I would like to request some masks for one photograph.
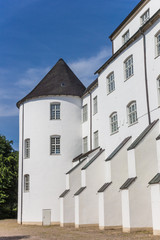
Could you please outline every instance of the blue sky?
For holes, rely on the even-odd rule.
[[[45,75],[58,60],[59,58],[63,58],[75,73],[80,80],[87,86],[97,77],[93,74],[111,55],[111,43],[108,37],[120,23],[137,4],[140,0],[46,0],[0,0],[0,93],[0,134],[5,136],[10,140],[14,141],[14,148],[18,150],[18,110],[16,107],[16,102],[26,95]]]

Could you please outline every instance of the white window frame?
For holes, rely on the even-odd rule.
[[[30,175],[29,174],[25,174],[24,177],[24,192],[29,192],[30,190]]]
[[[86,103],[82,108],[82,121],[85,122],[88,120],[88,106]]]
[[[156,57],[160,56],[160,31],[158,31],[158,32],[155,36],[155,44],[156,52],[155,50],[156,53]]]
[[[117,133],[119,129],[118,126],[118,117],[117,112],[113,112],[110,116],[110,126],[111,134]]]
[[[60,114],[61,108],[60,103],[56,102],[54,102],[50,104],[50,120],[60,120]]]
[[[111,72],[107,77],[107,93],[109,94],[115,90],[115,83],[114,72]]]
[[[26,160],[28,158],[30,158],[30,138],[26,138],[28,139],[25,139],[25,147],[24,145],[25,149],[24,148],[25,151],[24,152]]]
[[[130,33],[128,29],[123,35],[122,38],[123,44],[124,44],[128,41],[130,37]]]
[[[50,154],[53,155],[59,155],[61,152],[61,136],[59,135],[54,135],[50,136]]]
[[[136,101],[134,101],[130,102],[127,106],[128,121],[128,125],[130,126],[138,122],[137,113],[137,105]]]
[[[133,61],[133,55],[130,55],[124,62],[124,69],[125,77],[125,81],[129,79],[129,78],[133,76],[134,72]]]
[[[98,111],[98,106],[97,97],[96,95],[93,99],[93,114],[96,114]]]
[[[150,18],[150,9],[147,9],[142,15],[140,18],[141,24],[142,27]]]
[[[88,137],[87,136],[83,138],[83,153],[89,152],[88,151]]]
[[[98,131],[99,130],[95,131],[93,135],[94,135],[94,148],[97,148],[99,145],[99,140]]]

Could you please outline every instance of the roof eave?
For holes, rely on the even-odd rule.
[[[114,59],[129,46],[143,33],[148,30],[151,26],[151,24],[152,24],[160,18],[160,9],[151,17],[153,18],[151,18],[141,27],[139,29],[124,45],[108,59],[94,74],[100,74]]]
[[[136,14],[141,10],[141,8],[145,6],[150,0],[141,0],[136,6],[129,14],[121,23],[113,32],[109,37],[109,38],[112,42],[114,39],[121,30],[122,32],[122,30],[128,22],[132,21],[131,20],[135,15]]]

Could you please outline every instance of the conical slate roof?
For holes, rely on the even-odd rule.
[[[60,95],[66,95],[77,96],[81,97],[83,94],[86,88],[85,87],[72,71],[69,67],[64,61],[63,59],[59,59],[59,60],[55,65],[39,83],[30,93],[18,102],[17,101],[17,105],[18,109],[20,105],[27,100],[34,98],[47,96]]]

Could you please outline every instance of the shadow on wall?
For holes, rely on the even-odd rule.
[[[0,240],[17,240],[30,238],[30,236],[7,236],[3,237],[0,237]]]

